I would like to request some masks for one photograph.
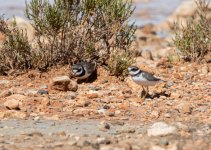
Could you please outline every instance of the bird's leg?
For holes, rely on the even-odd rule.
[[[149,90],[148,85],[145,90],[144,86],[142,86],[143,90],[141,94],[141,98],[145,99],[147,97]]]
[[[145,92],[146,93],[145,87],[144,89],[144,86],[142,86],[142,90],[143,89],[141,93],[141,98],[145,98],[146,96]]]
[[[148,95],[149,91],[148,85],[146,88],[147,89],[145,97]]]

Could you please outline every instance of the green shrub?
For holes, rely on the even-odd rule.
[[[200,0],[197,2],[197,9],[196,16],[191,18],[190,20],[187,20],[187,26],[183,26],[181,30],[179,28],[179,23],[175,23],[175,34],[174,43],[175,45],[182,54],[183,55],[185,60],[198,61],[203,60],[204,56],[211,53],[211,19],[207,17],[208,5],[210,4],[204,0]]]
[[[49,3],[48,0],[31,0],[31,2],[26,4],[26,10],[25,12],[26,16],[31,22],[35,30],[36,37],[33,44],[37,45],[35,49],[33,48],[29,49],[30,45],[25,44],[26,47],[22,47],[22,50],[26,52],[26,55],[31,57],[25,57],[30,64],[29,68],[46,68],[51,66],[68,64],[72,64],[79,61],[90,61],[95,62],[99,65],[105,65],[109,68],[113,68],[110,62],[112,56],[113,63],[120,63],[119,58],[113,57],[114,53],[119,56],[125,53],[128,57],[128,62],[124,67],[121,63],[121,67],[116,70],[120,70],[113,75],[118,75],[126,69],[131,61],[131,54],[129,50],[132,42],[135,29],[134,25],[128,25],[128,18],[133,14],[132,1],[118,0],[113,1],[107,0],[55,0],[54,3]],[[4,47],[5,51],[8,45],[11,46],[11,43],[6,42]],[[13,58],[5,56],[4,59],[13,59]],[[22,69],[28,68],[26,64],[25,67],[19,67]],[[26,35],[21,35],[24,40]],[[16,55],[16,46],[14,50]],[[22,63],[24,60],[20,59]],[[115,71],[109,70],[113,73]]]
[[[135,61],[131,55],[132,54],[126,53],[118,53],[114,51],[109,60],[108,64],[111,75],[122,76],[122,75],[125,76],[127,72],[127,68],[132,65]]]
[[[38,37],[39,49],[45,53],[45,62],[47,62],[49,66],[54,65],[59,63],[64,64],[87,60],[88,61],[95,61],[100,65],[104,64],[109,65],[108,61],[111,56],[111,54],[114,49],[118,49],[117,54],[123,52],[129,53],[129,49],[132,42],[132,37],[135,31],[134,25],[128,25],[127,21],[133,12],[131,2],[120,0],[111,1],[109,0],[84,0],[80,1],[76,0],[55,0],[54,4],[47,3],[47,0],[33,0],[28,4],[26,6],[26,15],[28,19],[32,21]],[[44,38],[47,39],[47,43],[40,40]]]
[[[27,37],[26,33],[24,34],[23,30],[19,30],[16,26],[16,22],[14,21],[10,28],[8,26],[4,20],[4,18],[2,17],[0,17],[0,32],[2,32],[6,36],[5,40],[3,44],[3,48],[0,51],[0,69],[1,73],[5,73],[11,69],[14,70],[24,70],[30,68],[32,68],[31,47],[27,39]]]

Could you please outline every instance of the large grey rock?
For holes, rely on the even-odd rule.
[[[197,17],[197,13],[196,12],[197,8],[196,1],[192,0],[184,0],[171,15],[167,18],[165,22],[161,23],[158,27],[157,25],[157,29],[161,30],[170,28],[174,27],[174,23],[176,22],[180,23],[178,24],[180,28],[186,26],[187,24],[187,20],[192,17]],[[207,17],[210,18],[211,18],[211,3],[209,3],[208,7],[209,9],[207,13]]]
[[[14,17],[8,20],[7,23],[10,27],[11,29],[14,22],[15,20],[18,29],[22,30],[24,34],[26,34],[28,38],[28,39],[30,42],[34,40],[35,36],[35,31],[32,25],[26,20],[20,17],[16,17],[18,16]]]

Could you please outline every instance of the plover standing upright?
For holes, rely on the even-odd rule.
[[[132,67],[128,67],[128,71],[131,76],[133,81],[137,84],[141,85],[143,89],[143,90],[145,93],[144,98],[146,97],[149,91],[148,86],[153,86],[160,82],[162,82],[164,81],[160,79],[153,76],[152,74],[145,71],[140,70],[139,68],[135,66],[130,66]],[[146,91],[144,87],[146,87],[147,91]]]
[[[74,77],[80,80],[86,79],[95,71],[96,67],[96,63],[85,62],[83,61],[84,62],[80,62],[71,66],[71,69]]]

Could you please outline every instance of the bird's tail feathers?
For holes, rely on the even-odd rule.
[[[163,82],[162,83],[167,81],[160,79],[159,82]]]

